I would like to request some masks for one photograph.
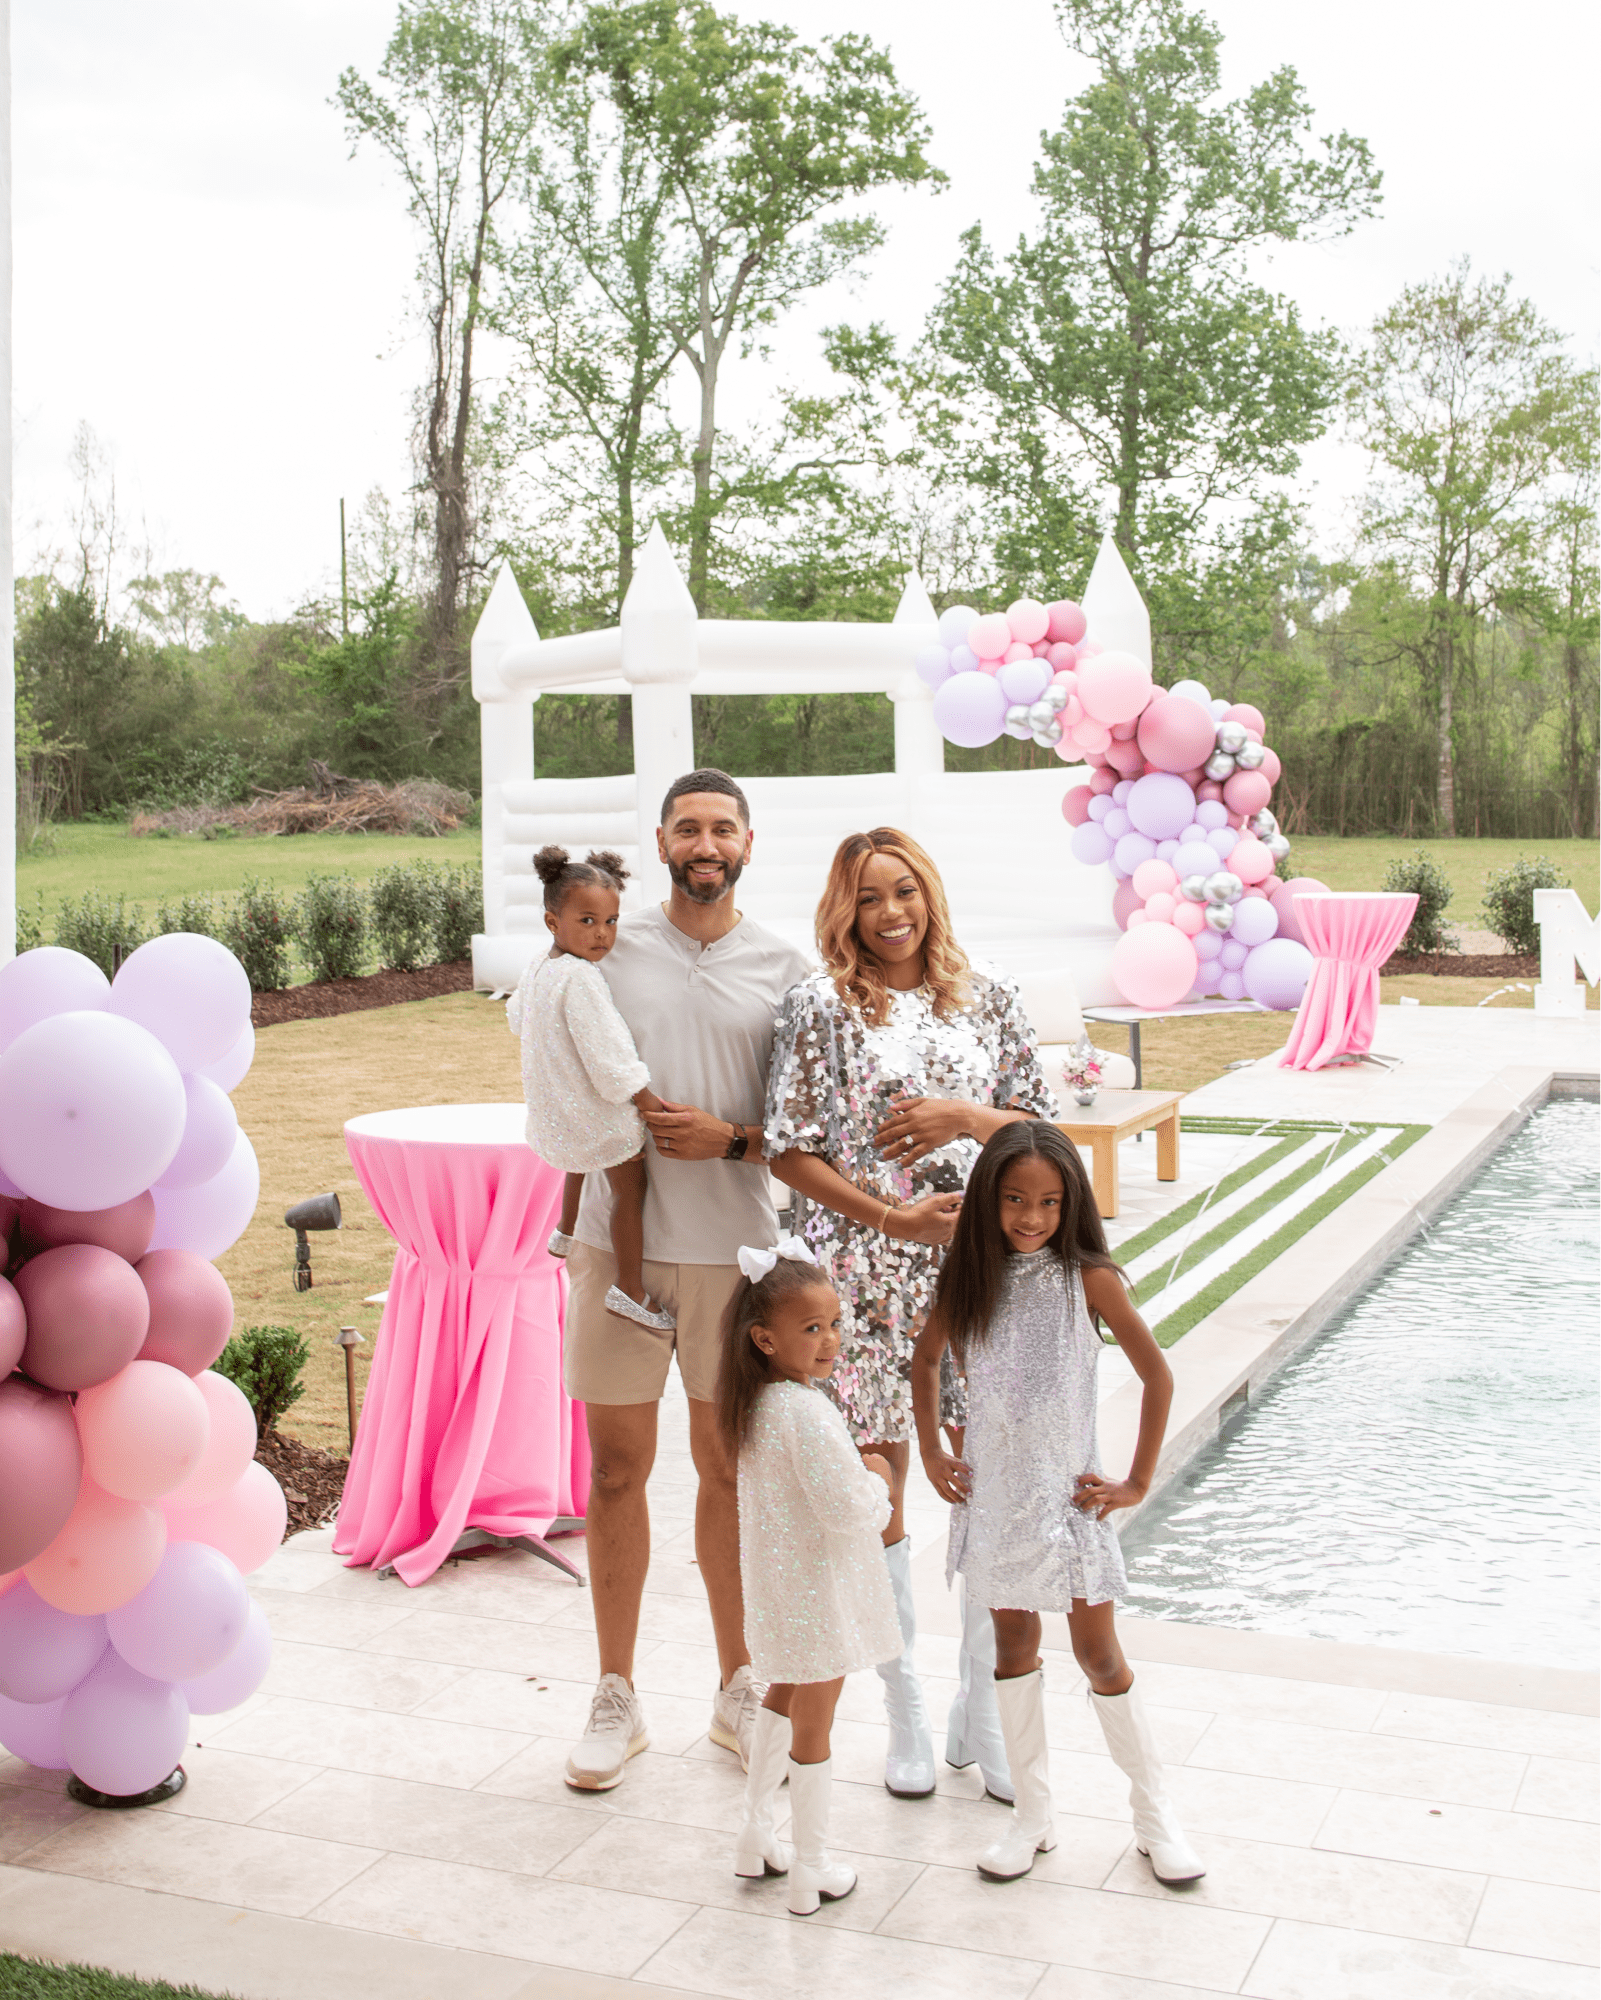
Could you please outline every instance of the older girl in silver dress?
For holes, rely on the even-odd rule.
[[[1172,1373],[1120,1282],[1078,1151],[1054,1125],[1016,1124],[990,1138],[974,1170],[954,1241],[940,1275],[937,1302],[916,1348],[913,1386],[920,1451],[929,1480],[953,1508],[947,1574],[962,1573],[971,1603],[990,1608],[996,1636],[996,1690],[1015,1796],[1011,1827],[977,1861],[987,1879],[1009,1880],[1030,1872],[1036,1854],[1054,1846],[1040,1659],[1041,1611],[1062,1611],[1112,1757],[1130,1779],[1136,1841],[1162,1883],[1190,1882],[1205,1873],[1173,1813],[1148,1719],[1117,1639],[1112,1610],[1125,1591],[1124,1564],[1109,1513],[1141,1502],[1156,1468],[1171,1399]],[[1100,1470],[1096,1437],[1098,1320],[1107,1324],[1144,1385],[1134,1462],[1126,1480],[1108,1480]],[[952,1344],[967,1374],[968,1420],[959,1458],[939,1444],[939,1371]]]
[[[925,1796],[935,1786],[932,1741],[913,1664],[915,1617],[902,1504],[912,1425],[910,1370],[913,1346],[931,1304],[942,1246],[950,1240],[969,1172],[983,1142],[1006,1123],[1055,1111],[1015,985],[993,968],[970,965],[953,937],[939,873],[919,844],[892,828],[847,837],[834,857],[815,925],[824,969],[788,993],[775,1040],[763,1140],[773,1173],[811,1203],[805,1236],[841,1297],[843,1352],[827,1391],[838,1402],[859,1450],[882,1455],[892,1467],[893,1516],[883,1538],[905,1639],[902,1655],[880,1667],[891,1730],[885,1783],[896,1796]],[[990,1622],[980,1611],[963,1640],[960,1690],[947,1734],[947,1757],[960,1767],[978,1760],[988,1789],[1008,1804],[1011,1798],[994,1699]],[[947,1377],[944,1420],[961,1424],[959,1384]]]

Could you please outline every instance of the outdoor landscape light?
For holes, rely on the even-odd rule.
[[[299,1201],[284,1212],[284,1222],[296,1232],[295,1290],[302,1291],[310,1289],[313,1282],[307,1231],[338,1230],[343,1225],[337,1193],[329,1192]]]

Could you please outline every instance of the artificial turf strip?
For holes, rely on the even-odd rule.
[[[163,1981],[145,1981],[97,1968],[40,1961],[0,1953],[0,2000],[230,2000],[230,1996],[220,1995],[189,1985],[175,1986]]]
[[[1200,1215],[1205,1207],[1227,1198],[1250,1180],[1271,1169],[1305,1142],[1307,1135],[1304,1131],[1284,1139],[1228,1174],[1212,1188],[1202,1190],[1134,1236],[1116,1246],[1117,1261],[1127,1264],[1184,1227]]]

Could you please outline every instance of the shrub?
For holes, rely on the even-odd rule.
[[[1401,955],[1410,955],[1460,951],[1459,936],[1444,925],[1443,914],[1454,893],[1448,877],[1425,850],[1419,849],[1413,855],[1394,861],[1387,870],[1382,887],[1390,892],[1415,892],[1419,899],[1414,917],[1396,952]]]
[[[118,951],[125,958],[147,939],[142,906],[128,904],[122,896],[112,897],[98,890],[89,890],[77,901],[64,898],[59,907],[55,930],[55,943],[92,959],[109,978],[115,975]]]
[[[434,954],[436,963],[453,963],[471,956],[472,937],[484,930],[482,867],[471,864],[463,864],[455,867],[441,867],[438,872],[440,880],[436,903]]]
[[[1520,857],[1503,870],[1491,872],[1486,878],[1482,902],[1488,928],[1512,951],[1525,956],[1539,952],[1539,929],[1534,920],[1533,895],[1536,889],[1564,888],[1572,885],[1548,858],[1541,856],[1532,858]]]
[[[359,976],[365,970],[369,930],[368,903],[364,888],[346,873],[309,876],[297,907],[297,931],[302,950],[310,966],[313,979],[320,981]]]
[[[369,886],[372,931],[380,965],[397,971],[408,972],[432,961],[437,930],[436,906],[440,891],[440,871],[428,862],[402,863],[376,872]]]
[[[190,933],[217,938],[224,918],[213,896],[183,896],[170,903],[164,899],[156,904],[154,934],[161,935],[177,932]]]
[[[246,1326],[231,1337],[212,1368],[235,1383],[251,1404],[260,1433],[270,1429],[304,1392],[299,1377],[310,1352],[306,1340],[288,1326]]]
[[[35,905],[31,909],[18,900],[15,949],[18,954],[41,947],[46,941],[44,931],[46,919],[43,892],[35,891]]]
[[[294,906],[271,885],[248,877],[222,917],[215,935],[234,953],[244,967],[253,991],[278,991],[290,983],[291,947],[296,931]]]

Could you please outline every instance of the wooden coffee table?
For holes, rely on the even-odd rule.
[[[1067,1137],[1092,1151],[1092,1186],[1102,1219],[1115,1218],[1119,1208],[1117,1146],[1124,1139],[1154,1127],[1156,1131],[1157,1179],[1168,1183],[1179,1175],[1180,1106],[1184,1093],[1136,1089],[1130,1090],[1102,1090],[1090,1107],[1073,1106],[1071,1115],[1055,1121]]]

